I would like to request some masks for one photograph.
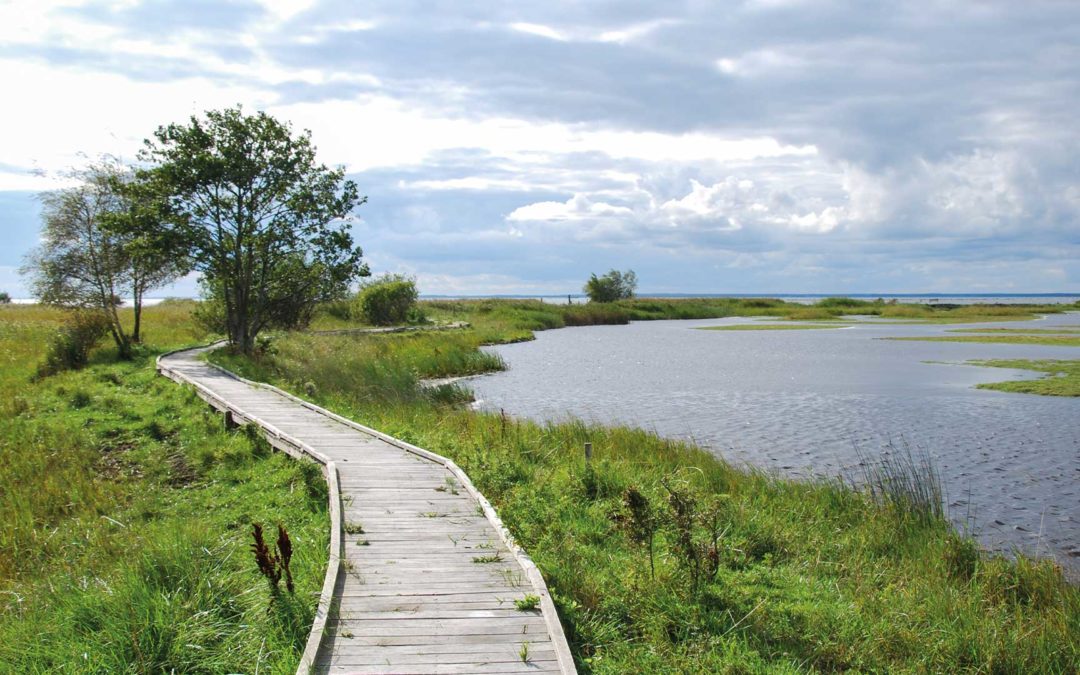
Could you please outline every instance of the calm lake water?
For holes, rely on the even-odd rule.
[[[974,384],[1038,376],[1030,372],[962,365],[965,360],[999,358],[1077,359],[1080,348],[968,343],[901,342],[875,337],[943,335],[951,328],[1080,326],[1080,314],[1072,313],[1035,321],[956,326],[865,323],[842,329],[771,331],[701,331],[699,327],[751,321],[747,319],[639,322],[630,325],[572,328],[536,333],[536,341],[490,348],[507,360],[509,371],[470,380],[479,407],[538,420],[579,419],[644,427],[664,436],[691,439],[732,463],[748,464],[791,476],[850,474],[858,464],[858,451],[874,457],[890,446],[927,451],[944,477],[951,514],[957,523],[971,527],[986,547],[1054,556],[1075,578],[1080,570],[1080,399],[1014,394],[975,389]]]

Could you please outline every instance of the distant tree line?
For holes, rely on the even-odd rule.
[[[201,310],[204,320],[215,324],[237,350],[252,353],[258,333],[271,327],[292,328],[308,324],[317,302],[344,297],[352,281],[370,274],[350,234],[348,220],[354,208],[366,201],[341,170],[317,163],[309,132],[293,134],[291,127],[262,112],[247,116],[237,107],[191,117],[188,123],[161,126],[147,142],[134,168],[106,158],[72,174],[77,186],[43,194],[43,242],[27,256],[23,271],[29,277],[31,290],[43,302],[91,312],[102,318],[122,357],[129,357],[141,338],[140,319],[144,295],[192,271],[199,271],[206,301]],[[116,309],[124,296],[133,298],[135,322],[128,333]]]

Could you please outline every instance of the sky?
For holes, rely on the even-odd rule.
[[[65,186],[63,173],[105,153],[130,161],[158,126],[237,104],[311,131],[321,162],[344,167],[369,201],[357,209],[353,233],[373,271],[415,275],[425,294],[576,294],[589,274],[615,268],[636,270],[642,293],[1079,292],[1080,279],[1080,3],[1069,0],[860,2],[821,0],[520,2],[299,0],[122,0],[114,2],[19,0],[0,4],[0,163],[0,290],[26,295],[17,270],[40,230],[38,193]],[[159,294],[193,295],[197,285],[189,277]]]

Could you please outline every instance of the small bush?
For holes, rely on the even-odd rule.
[[[107,320],[101,314],[80,311],[75,313],[59,330],[50,341],[45,362],[38,367],[37,377],[45,377],[66,370],[78,370],[87,364],[90,351],[105,334],[108,329]]]
[[[385,275],[365,285],[360,291],[355,301],[359,307],[361,313],[368,322],[374,325],[391,325],[404,323],[408,319],[418,300],[418,292],[414,280],[401,275]]]
[[[0,304],[11,304],[11,299],[10,295],[6,292],[0,292]]]
[[[347,299],[345,300],[335,300],[322,303],[319,307],[319,310],[327,315],[343,321],[347,321],[353,318],[353,303]]]

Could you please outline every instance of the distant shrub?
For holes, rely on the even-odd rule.
[[[364,318],[373,325],[391,325],[404,323],[409,319],[411,310],[415,308],[418,297],[418,291],[414,280],[405,276],[387,274],[364,285],[358,294],[355,302]]]
[[[10,295],[6,292],[0,292],[0,304],[11,304],[11,299]]]
[[[105,317],[98,313],[81,311],[73,314],[57,332],[50,341],[45,362],[39,366],[37,374],[38,378],[49,376],[65,370],[74,370],[84,367],[88,361],[90,351],[107,332],[109,325]]]

